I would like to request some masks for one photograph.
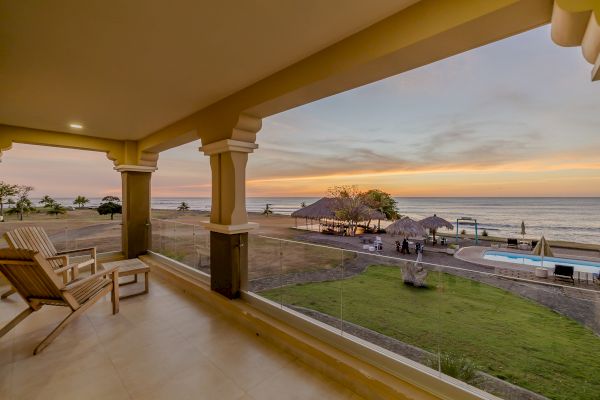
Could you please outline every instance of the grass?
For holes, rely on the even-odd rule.
[[[543,306],[505,291],[474,281],[442,273],[430,274],[427,280],[429,289],[418,289],[402,284],[398,268],[386,266],[371,266],[364,273],[343,281],[301,284],[262,292],[265,297],[288,304],[310,308],[339,318],[341,314],[346,320],[426,350],[460,355],[474,362],[482,371],[553,399],[600,399],[600,339],[582,325]]]

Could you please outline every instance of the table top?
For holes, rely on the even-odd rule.
[[[102,264],[105,269],[116,267],[120,268],[119,269],[119,273],[140,273],[149,271],[151,267],[149,267],[139,259],[135,258],[136,259],[131,259],[123,260],[112,262],[104,263]]]

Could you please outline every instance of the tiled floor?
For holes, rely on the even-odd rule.
[[[109,298],[95,304],[85,315],[74,322],[47,348],[37,356],[32,355],[33,349],[66,314],[65,308],[47,307],[33,314],[0,340],[0,399],[63,399],[182,399],[360,399],[354,393],[315,371],[289,354],[280,351],[235,322],[225,318],[198,301],[163,282],[154,279],[150,294],[122,300],[120,314],[112,316]],[[25,307],[17,294],[0,303],[0,327]]]

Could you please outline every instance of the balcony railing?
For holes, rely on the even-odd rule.
[[[440,379],[447,380],[451,377],[506,399],[594,399],[600,391],[600,383],[595,377],[600,366],[600,360],[595,355],[600,353],[600,292],[596,286],[579,287],[550,280],[546,282],[497,274],[488,269],[466,263],[463,267],[434,264],[327,246],[250,234],[249,240],[248,290],[274,304],[283,312],[299,314],[319,325],[323,324],[340,337],[358,338],[391,352],[402,360],[410,360],[436,372]],[[153,250],[199,271],[209,273],[210,256],[209,233],[202,226],[162,220],[153,220]],[[403,283],[409,271],[423,277],[424,287],[416,287]]]
[[[249,290],[278,304],[281,309],[293,310],[330,326],[339,336],[351,335],[373,343],[400,356],[436,370],[442,380],[448,375],[506,399],[540,399],[540,395],[554,399],[595,399],[600,391],[600,381],[596,379],[600,364],[600,291],[552,282],[540,282],[494,274],[468,264],[463,268],[423,263],[386,256],[287,240],[251,235],[249,246]],[[414,287],[404,283],[404,278],[409,271],[425,276],[425,287]]]
[[[157,219],[152,219],[152,245],[151,250],[155,252],[177,261],[194,269],[210,275],[210,232],[200,225]]]

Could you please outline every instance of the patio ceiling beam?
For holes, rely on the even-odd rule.
[[[133,141],[123,141],[69,133],[50,131],[5,125],[0,125],[0,160],[3,151],[10,150],[15,143],[56,147],[101,152],[105,153],[108,159],[114,162],[115,166],[133,165],[147,167],[155,167],[158,159],[158,154],[149,152],[139,151],[137,142]]]
[[[423,0],[337,43],[226,98],[149,135],[140,141],[140,149],[155,152],[164,150],[201,138],[203,145],[230,138],[241,114],[259,120],[277,113],[410,70],[545,24],[550,22],[553,0]]]

